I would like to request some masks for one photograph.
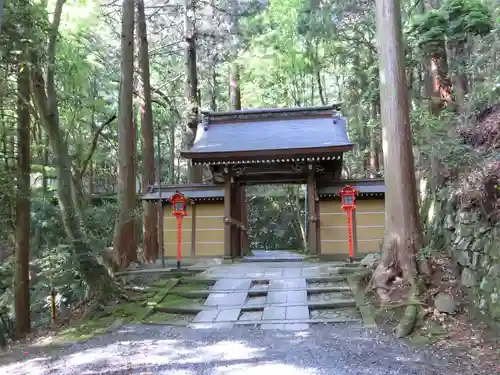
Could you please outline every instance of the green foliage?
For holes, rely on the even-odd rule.
[[[492,30],[493,26],[491,11],[478,0],[446,0],[440,9],[433,9],[423,14],[415,16],[412,21],[411,34],[417,41],[417,46],[430,55],[443,53],[444,46],[446,41],[452,45],[459,46],[466,42],[468,37],[475,36],[485,36]]]
[[[443,51],[447,29],[446,21],[442,11],[434,9],[421,15],[415,16],[412,23],[411,34],[416,40],[418,47],[425,51],[425,53],[432,55],[442,53]]]
[[[249,231],[250,247],[253,249],[282,250],[297,250],[304,249],[304,243],[301,231],[305,218],[303,192],[301,192],[300,186],[266,186],[264,187],[254,187],[247,189]]]
[[[447,23],[447,36],[452,43],[461,43],[465,41],[469,35],[485,36],[490,32],[493,27],[491,12],[480,0],[447,0],[443,5],[442,9],[444,18]]]

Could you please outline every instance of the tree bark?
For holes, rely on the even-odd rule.
[[[132,262],[137,260],[137,226],[135,214],[136,206],[136,161],[135,157],[136,139],[134,123],[133,98],[134,48],[134,0],[123,0],[122,6],[121,77],[118,122],[118,190],[119,211],[115,227],[114,240],[114,248],[117,261],[123,269]]]
[[[381,116],[383,127],[383,140],[386,194],[390,198],[385,201],[385,233],[383,255],[380,263],[375,273],[375,286],[380,297],[383,301],[388,300],[387,287],[395,276],[400,275],[411,284],[415,284],[419,275],[419,268],[417,262],[417,256],[422,244],[422,236],[420,226],[415,176],[415,172],[409,119],[408,96],[404,67],[404,51],[402,34],[400,0],[376,0],[378,44],[380,61],[380,82]]]
[[[231,0],[230,5],[230,10],[232,15],[231,24],[231,36],[232,40],[230,53],[231,53],[230,82],[230,110],[241,110],[241,94],[239,82],[240,78],[240,74],[238,60],[239,36],[239,0]]]
[[[143,193],[146,193],[149,187],[155,183],[155,167],[153,119],[150,78],[150,70],[147,29],[144,6],[144,0],[137,0],[137,30],[138,38],[139,74],[140,90],[139,94],[141,130],[142,164],[142,185]],[[150,261],[158,257],[157,226],[157,208],[154,202],[143,201],[143,249],[146,260]]]
[[[16,214],[16,247],[15,251],[16,259],[16,264],[14,282],[15,286],[14,290],[15,296],[15,315],[16,333],[17,337],[21,338],[27,335],[30,331],[31,324],[30,319],[29,262],[30,256],[30,169],[31,165],[30,144],[30,121],[29,100],[30,90],[28,63],[25,52],[23,55],[24,59],[18,66],[17,80],[18,90],[17,112],[18,132],[17,149],[18,168]]]
[[[186,135],[185,146],[189,149],[193,144],[196,137],[196,133],[198,124],[199,103],[198,96],[198,80],[196,63],[197,59],[196,42],[196,34],[193,22],[191,18],[194,17],[195,9],[194,0],[185,0],[184,18],[185,68],[186,79],[185,94],[186,112],[185,116],[186,120]],[[193,183],[198,183],[202,182],[202,173],[201,168],[190,163],[189,166],[189,180]]]
[[[370,168],[370,177],[373,178],[377,175],[380,169],[379,160],[379,151],[380,147],[379,142],[379,129],[374,125],[370,129],[370,158],[369,162]],[[373,124],[377,124],[378,116],[378,104],[375,100],[371,104],[371,117]]]

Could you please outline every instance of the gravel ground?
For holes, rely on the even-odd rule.
[[[238,327],[225,330],[193,330],[181,327],[137,325],[122,326],[118,331],[97,337],[84,343],[73,344],[59,349],[38,349],[31,348],[17,349],[8,357],[0,357],[0,374],[17,375],[25,374],[36,375],[59,374],[64,375],[119,374],[218,375],[241,375],[248,374],[269,375],[359,375],[363,374],[378,375],[447,375],[460,374],[471,375],[483,373],[443,352],[411,349],[402,342],[378,333],[367,331],[356,325],[313,325],[308,331],[300,332],[262,330],[258,328]]]

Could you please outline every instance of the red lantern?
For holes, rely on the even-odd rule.
[[[342,206],[341,206],[343,210],[351,209],[355,209],[355,196],[358,191],[349,185],[347,185],[340,191],[340,195],[342,200]]]
[[[177,221],[177,267],[179,270],[181,266],[182,246],[182,218],[187,215],[185,208],[185,198],[183,194],[176,190],[176,193],[172,195],[169,199],[172,205],[172,216],[175,216]]]
[[[172,216],[180,217],[187,216],[187,214],[185,210],[185,198],[183,194],[178,191],[175,192],[169,199],[169,200],[172,204]]]
[[[352,211],[356,209],[355,202],[355,195],[359,192],[350,185],[346,185],[340,192],[341,202],[341,208],[345,211],[347,219],[348,239],[349,258],[352,263],[353,257],[353,239],[352,216]]]

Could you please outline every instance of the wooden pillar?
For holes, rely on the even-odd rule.
[[[315,229],[316,229],[316,248],[317,250],[316,254],[320,255],[321,253],[321,239],[320,235],[321,221],[320,204],[318,195],[316,189],[316,181],[314,185],[315,187],[315,201],[316,213],[317,217]]]
[[[232,226],[231,222],[232,206],[233,201],[232,198],[232,186],[231,177],[229,173],[224,174],[224,256],[228,257],[232,256],[232,247],[231,249],[232,241]]]
[[[231,241],[232,257],[237,257],[241,255],[241,242],[240,229],[239,224],[241,216],[241,209],[240,196],[241,198],[240,189],[240,185],[237,183],[232,183],[232,193],[231,216],[233,220],[231,237]]]
[[[192,219],[191,236],[191,256],[196,256],[196,205],[194,201],[192,201],[191,206],[192,214],[191,221]]]
[[[160,257],[160,259],[164,259],[165,255],[164,236],[164,206],[162,201],[160,198],[159,202],[158,213],[158,223],[157,221],[158,229],[158,242],[159,252],[158,257]]]
[[[357,232],[356,215],[356,211],[354,208],[352,211],[352,227],[353,247],[353,258],[356,258],[358,254],[358,247]]]
[[[316,208],[317,208],[315,196],[316,196],[314,168],[314,164],[309,164],[309,171],[307,183],[307,188],[308,210],[308,242],[309,248],[312,254],[318,254],[317,239],[318,241],[317,232],[317,213]]]
[[[335,181],[336,181],[340,180],[342,176],[343,160],[343,154],[340,155],[340,160],[336,159],[334,162],[334,175],[333,177]]]
[[[241,221],[245,229],[246,230],[242,231],[241,238],[241,251],[245,252],[249,250],[248,224],[248,209],[246,199],[246,187],[245,185],[241,185],[241,191],[240,189],[241,199]]]

